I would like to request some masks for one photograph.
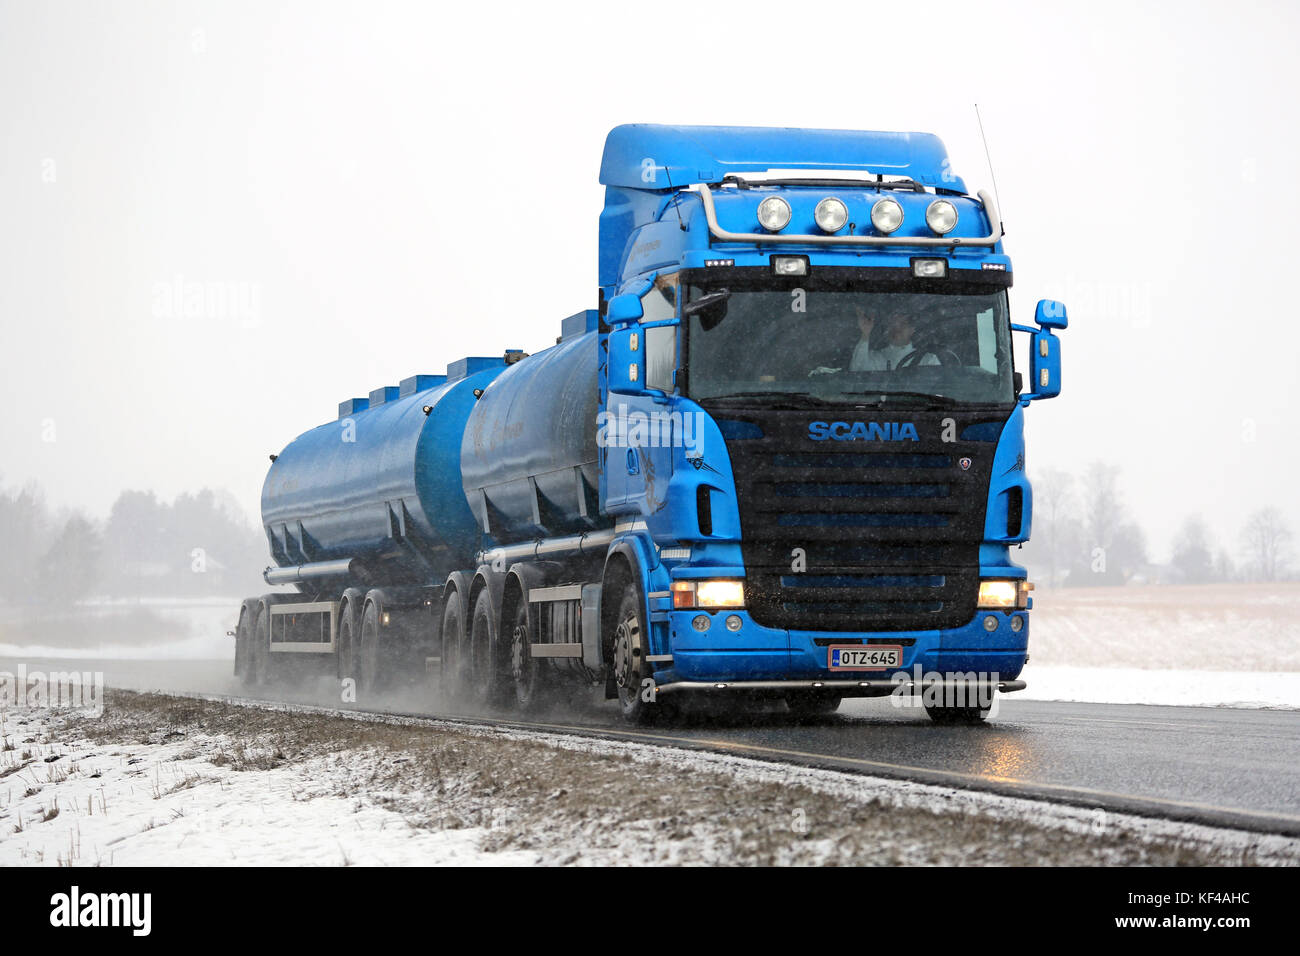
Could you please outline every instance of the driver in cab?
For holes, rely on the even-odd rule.
[[[912,341],[916,325],[908,312],[900,310],[885,312],[880,319],[882,343],[873,349],[870,341],[878,319],[862,306],[854,306],[861,336],[852,353],[849,364],[850,371],[891,371],[899,367],[900,362],[917,351]],[[938,365],[940,360],[934,354],[926,352],[907,364]],[[812,370],[811,375],[833,374],[843,369],[820,366]]]

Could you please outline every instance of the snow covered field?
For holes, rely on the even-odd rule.
[[[213,599],[154,599],[81,603],[65,608],[39,610],[26,607],[0,606],[0,657],[142,660],[234,659],[233,639],[226,634],[238,624],[239,598]]]
[[[99,719],[35,709],[0,714],[0,865],[446,864],[893,864],[970,863],[1153,864],[1300,863],[1300,840],[1177,824],[974,792],[625,743],[425,722],[353,720],[290,709],[269,710],[208,701],[117,692]],[[672,787],[653,786],[653,781],[671,777]]]
[[[1300,583],[1232,584],[1055,589],[1035,592],[1031,626],[1031,663],[1062,667],[1125,668],[1219,672],[1300,672]]]

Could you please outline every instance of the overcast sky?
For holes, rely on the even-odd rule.
[[[1298,221],[1295,4],[1092,4],[1072,15],[1031,4],[597,4],[566,12],[563,4],[295,3],[19,3],[0,1],[0,320],[3,330],[0,485],[40,482],[52,503],[104,514],[122,488],[154,488],[166,497],[205,486],[229,489],[255,517],[268,455],[308,428],[333,418],[338,401],[462,357],[552,344],[562,316],[595,305],[599,157],[606,131],[624,121],[926,130],[946,140],[955,168],[972,190],[990,185],[972,103],[981,104],[1016,276],[1012,316],[1029,323],[1038,297],[1063,298],[1069,309],[1063,396],[1029,409],[1029,469],[1076,469],[1095,457],[1119,463],[1129,505],[1147,527],[1158,559],[1186,513],[1199,511],[1229,544],[1248,510],[1275,502],[1296,524],[1298,348],[1289,253]]]

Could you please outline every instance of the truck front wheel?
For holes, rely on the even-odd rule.
[[[629,581],[623,588],[612,637],[612,669],[623,719],[635,724],[648,723],[659,711],[651,670],[647,661],[647,631],[639,593],[635,584]]]

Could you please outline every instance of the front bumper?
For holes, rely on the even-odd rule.
[[[682,688],[778,690],[809,689],[843,691],[843,696],[874,696],[890,692],[900,680],[915,680],[921,673],[928,679],[952,678],[996,685],[1004,691],[1021,690],[1025,683],[1017,680],[1028,656],[1028,611],[981,610],[963,627],[942,630],[887,632],[837,632],[795,631],[767,628],[756,623],[745,610],[719,611],[675,610],[662,612],[668,646],[656,662],[655,681],[664,690],[675,684]],[[901,644],[903,666],[887,672],[831,671],[828,667],[829,644]],[[692,623],[700,614],[710,618],[709,627],[701,632]],[[740,628],[730,631],[724,622],[732,614],[740,619]],[[1012,620],[1019,618],[1019,630],[1013,630]],[[985,627],[989,617],[996,626]]]

